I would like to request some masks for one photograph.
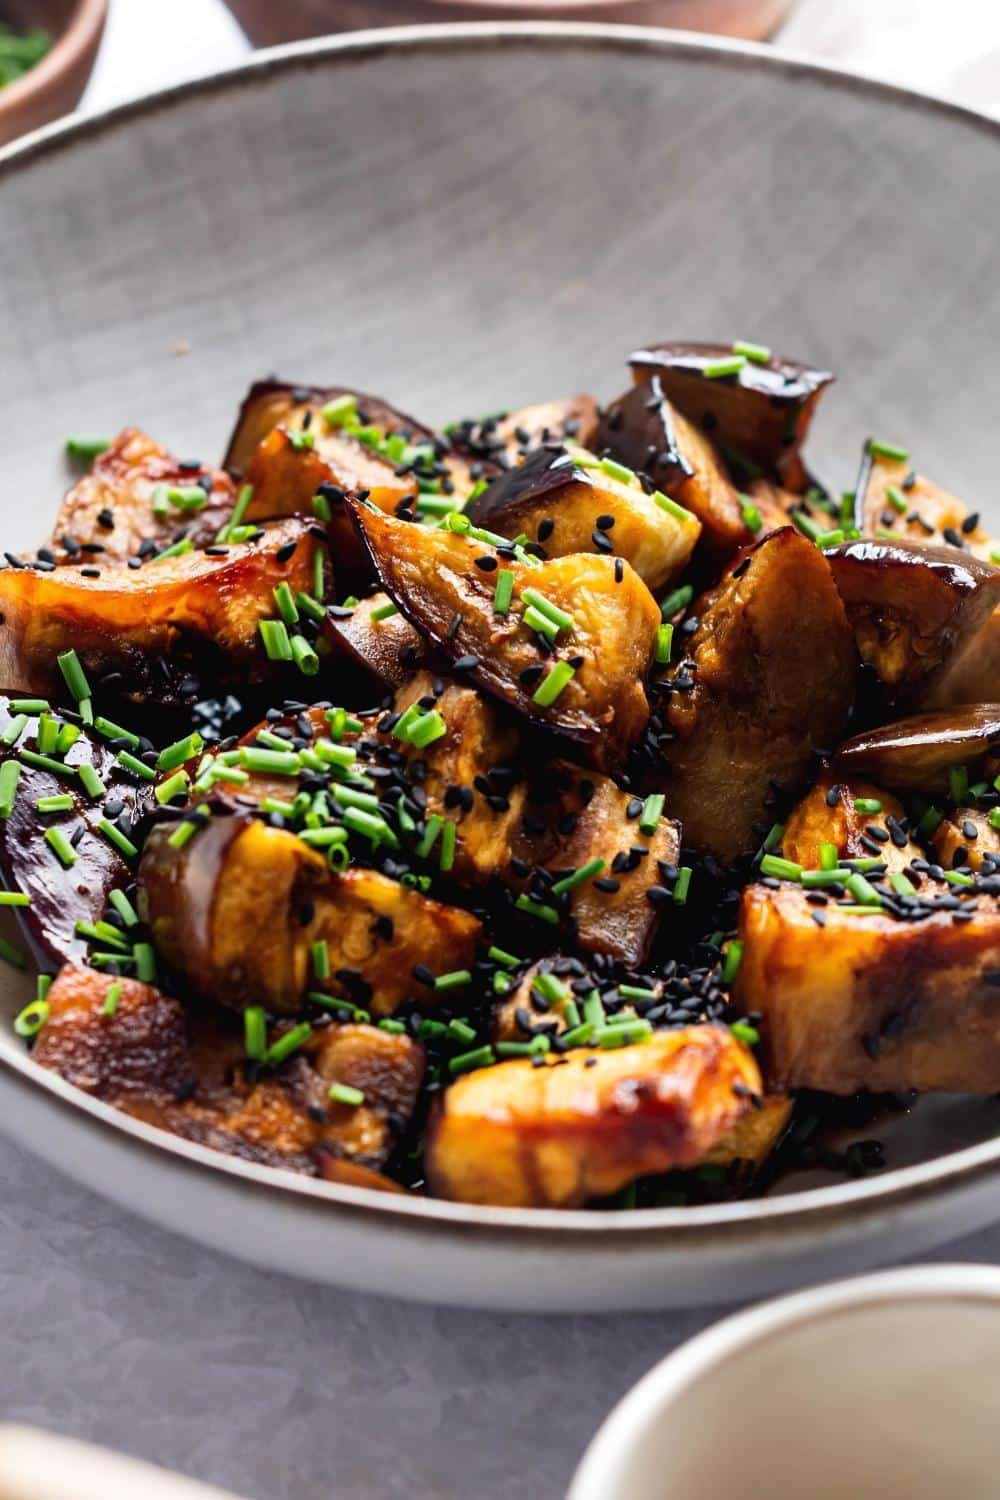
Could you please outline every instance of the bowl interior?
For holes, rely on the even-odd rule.
[[[893,1277],[845,1285],[843,1294],[808,1312],[809,1294],[762,1311],[766,1324],[743,1338],[735,1333],[751,1319],[737,1318],[713,1331],[714,1355],[701,1358],[697,1342],[659,1367],[612,1416],[583,1465],[570,1500],[597,1500],[600,1495],[628,1495],[631,1500],[714,1500],[724,1492],[730,1500],[856,1500],[863,1496],[934,1500],[946,1495],[983,1500],[995,1493],[995,1469],[999,1453],[992,1374],[1000,1351],[1000,1301],[994,1272],[992,1292],[960,1289],[964,1268],[954,1268],[951,1289],[878,1293]],[[799,1312],[782,1317],[779,1310],[794,1303]],[[911,1284],[927,1272],[903,1273]]]
[[[993,483],[997,381],[990,355],[1000,331],[1000,150],[997,127],[961,112],[751,51],[650,33],[545,27],[399,32],[255,63],[234,82],[210,81],[0,159],[0,406],[5,418],[0,494],[4,549],[38,545],[69,477],[61,457],[62,439],[142,425],[186,456],[219,459],[243,389],[263,374],[372,389],[434,423],[583,388],[607,399],[627,384],[624,355],[649,338],[756,339],[839,372],[816,423],[811,459],[833,489],[849,486],[868,432],[912,445],[919,466],[1000,523]],[[891,1160],[923,1159],[996,1134],[996,1106],[947,1099],[922,1108]],[[29,982],[2,973],[0,1055],[21,1048],[8,1026]]]

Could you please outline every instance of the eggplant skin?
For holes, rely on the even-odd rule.
[[[290,383],[274,378],[254,382],[242,402],[222,466],[231,473],[241,476],[258,445],[281,424],[300,427],[308,412],[313,414],[310,420],[322,426],[321,408],[338,398],[353,396],[357,402],[360,419],[389,433],[402,432],[418,439],[431,439],[433,434],[414,419],[401,412],[378,397],[346,387]]]
[[[399,1130],[414,1112],[425,1066],[423,1048],[409,1036],[391,1035],[365,1024],[326,1025],[317,1028],[303,1047],[278,1068],[253,1074],[246,1066],[243,1038],[203,1019],[189,1020],[179,1002],[147,984],[103,976],[86,967],[66,966],[48,991],[49,1016],[33,1047],[33,1060],[81,1089],[150,1124],[238,1158],[390,1191],[395,1187],[377,1172],[395,1146]],[[330,1101],[329,1087],[336,1082],[362,1091],[365,1100],[356,1107]],[[117,1007],[110,1017],[102,1012],[112,981],[121,987]]]
[[[461,1202],[518,1207],[572,1208],[614,1193],[638,1177],[698,1164],[724,1134],[746,1115],[762,1084],[753,1055],[723,1027],[704,1025],[656,1033],[645,1043],[607,1052],[571,1051],[556,1063],[535,1068],[529,1059],[517,1059],[465,1075],[449,1087],[429,1122],[425,1158],[429,1184],[435,1195]]]
[[[765,363],[746,362],[737,375],[720,379],[705,376],[706,364],[732,355],[732,345],[692,342],[652,344],[633,353],[629,359],[637,383],[656,374],[670,403],[727,449],[796,492],[804,492],[810,481],[800,455],[821,393],[834,379],[833,375],[781,356],[773,356]]]
[[[382,620],[373,618],[374,611],[390,603],[386,594],[379,592],[362,599],[350,610],[337,609],[328,612],[323,624],[323,635],[330,646],[335,669],[341,665],[348,671],[360,671],[368,682],[385,689],[398,689],[422,666],[427,653],[423,639],[405,617],[397,611]]]
[[[755,884],[743,892],[739,931],[745,948],[733,1000],[747,1011],[761,1011],[769,1087],[780,1089],[810,1088],[845,1096],[858,1090],[990,1093],[1000,1088],[1000,1003],[996,984],[1000,969],[1000,915],[992,898],[980,898],[972,921],[955,923],[950,911],[941,911],[918,923],[882,915],[858,915],[829,904],[823,909],[824,926],[817,926],[804,891],[788,885],[774,891]]]
[[[1000,748],[1000,703],[983,703],[915,715],[858,735],[840,746],[834,762],[835,768],[849,776],[870,776],[893,788],[932,795],[949,792],[949,771],[960,766],[975,766]]]
[[[185,534],[196,546],[209,545],[231,516],[236,496],[232,478],[220,469],[182,463],[148,435],[133,427],[121,431],[91,467],[65,494],[47,547],[58,562],[80,561],[80,546],[98,544],[102,563],[137,556],[143,543],[153,542],[160,551]],[[160,518],[153,512],[153,491],[164,484],[168,488],[203,486],[207,502],[202,510],[190,514],[170,504],[167,516]]]
[[[528,720],[573,741],[580,756],[601,770],[616,769],[646,725],[649,709],[643,682],[653,654],[661,614],[648,589],[624,560],[589,554],[550,559],[533,568],[469,537],[392,518],[374,508],[350,502],[355,521],[382,587],[431,646],[480,688],[503,701]],[[573,617],[573,633],[564,633],[553,657],[542,653],[534,633],[523,624],[519,604],[523,588],[532,587]],[[579,663],[573,676],[551,706],[535,704],[533,693],[556,659]],[[500,567],[513,573],[514,606],[503,616],[494,611],[495,578]]]
[[[293,592],[313,592],[315,550],[326,546],[303,521],[292,519],[263,530],[258,539],[230,546],[214,557],[198,551],[148,562],[138,571],[117,562],[99,568],[94,578],[66,565],[48,573],[26,568],[0,570],[0,610],[6,622],[0,633],[0,680],[45,695],[61,690],[57,654],[73,647],[92,684],[112,674],[114,691],[135,702],[175,703],[214,690],[274,679],[283,665],[269,660],[259,637],[258,622],[276,617],[273,588],[285,580]]]
[[[652,375],[615,400],[603,414],[596,447],[630,468],[648,477],[652,484],[693,513],[701,524],[704,549],[716,557],[727,558],[752,539],[743,517],[739,498],[724,460],[707,435],[669,404],[658,375]]]
[[[649,788],[665,792],[669,814],[681,820],[685,844],[729,862],[760,842],[754,824],[773,821],[767,814],[776,782],[789,789],[804,781],[814,749],[836,744],[842,736],[854,697],[857,655],[844,610],[823,554],[791,527],[769,535],[739,556],[716,590],[694,605],[699,624],[687,643],[687,654],[666,679],[665,733],[660,738],[658,756],[644,773]]]
[[[1000,702],[1000,609],[996,609],[965,644],[959,646],[922,695],[922,703],[927,709],[945,708],[989,702]]]
[[[116,760],[116,750],[83,732],[64,757],[66,765],[74,769],[85,763],[93,766],[107,790],[107,798],[96,803],[86,796],[76,776],[63,776],[23,762],[9,818],[0,819],[0,868],[6,888],[30,896],[30,905],[16,912],[41,968],[47,972],[67,961],[83,959],[87,943],[76,931],[77,922],[93,923],[103,918],[111,890],[128,886],[134,877],[130,864],[98,827],[105,817],[104,802],[112,798],[122,805],[115,824],[134,842],[140,841],[136,828],[141,824],[151,800],[148,782],[138,782]],[[67,870],[43,838],[48,827],[57,827],[68,838],[82,830],[77,847],[78,861]],[[37,716],[31,715],[13,744],[0,743],[0,763],[17,758],[19,749],[37,750]],[[34,806],[38,798],[67,794],[73,798],[73,809],[40,818]],[[0,693],[0,734],[10,730],[14,717],[9,702],[20,693]]]
[[[1000,571],[956,549],[932,547],[909,542],[859,540],[841,544],[825,552],[852,625],[863,661],[874,669],[891,700],[915,700],[929,692],[936,677],[986,623],[1000,602]]]
[[[205,998],[238,1010],[258,1003],[277,1015],[297,1015],[313,987],[311,953],[314,942],[326,941],[331,975],[327,991],[383,1017],[420,989],[411,972],[420,963],[436,975],[472,966],[481,929],[476,917],[425,896],[373,870],[353,866],[338,874],[293,834],[251,818],[216,816],[181,850],[171,847],[166,825],[151,830],[139,869],[139,903],[160,954]],[[434,996],[430,989],[419,996],[425,1003]]]
[[[690,512],[679,516],[664,510],[637,480],[628,485],[592,464],[580,464],[567,449],[546,448],[527,456],[522,464],[499,477],[466,510],[472,522],[512,539],[522,534],[539,539],[548,557],[595,552],[614,554],[627,560],[652,591],[662,589],[685,568],[701,533],[700,521]]]

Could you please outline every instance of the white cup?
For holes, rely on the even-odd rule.
[[[594,1438],[573,1480],[568,1500],[877,1500],[996,1500],[1000,1493],[1000,1269],[957,1265],[914,1268],[846,1281],[773,1301],[726,1320],[686,1344],[653,1369],[619,1404]]]

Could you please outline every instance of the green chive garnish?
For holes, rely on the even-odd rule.
[[[605,867],[606,861],[602,858],[596,857],[552,885],[551,889],[553,895],[558,896],[570,891],[601,872]],[[535,988],[539,987],[537,979]]]
[[[23,699],[10,699],[9,708],[12,714],[19,714],[34,715],[49,709],[51,705],[47,699],[39,698],[27,698]]]
[[[154,795],[157,802],[162,805],[167,803],[177,796],[186,792],[190,784],[190,778],[187,772],[181,768],[155,788]]]
[[[746,356],[742,354],[733,354],[704,362],[702,369],[703,376],[709,379],[715,379],[738,375],[748,362]]]
[[[651,497],[656,505],[670,515],[681,522],[693,522],[695,518],[692,512],[682,506],[671,498],[660,491],[655,491]]]
[[[290,645],[292,658],[299,671],[306,676],[314,676],[318,673],[320,664],[318,655],[311,645],[304,636],[297,634],[291,637]]]
[[[548,707],[553,705],[575,675],[575,669],[563,660],[553,665],[532,696],[532,702],[541,707]]]
[[[56,813],[66,811],[71,811],[75,805],[72,796],[66,794],[37,798],[34,805],[37,811],[44,814]]]
[[[114,982],[108,988],[102,1007],[102,1014],[109,1018],[114,1016],[120,1003],[122,992],[122,983]]]
[[[30,896],[21,892],[11,891],[0,891],[0,907],[12,907],[23,908],[30,906]]]
[[[868,443],[868,452],[875,456],[897,461],[904,462],[909,458],[909,450],[901,446],[873,438]]]
[[[263,1060],[267,1051],[267,1023],[264,1009],[259,1006],[248,1006],[244,1012],[244,1041],[246,1057],[254,1062]]]
[[[507,614],[510,609],[512,599],[514,580],[514,574],[509,569],[499,569],[495,588],[493,609],[497,614]]]
[[[858,903],[865,906],[877,906],[882,904],[882,898],[872,885],[865,878],[861,873],[854,871],[845,882],[845,887]]]
[[[66,439],[66,451],[69,456],[80,461],[91,461],[108,450],[111,445],[110,440],[102,438],[70,437]]]
[[[153,768],[127,750],[121,750],[116,758],[118,764],[143,780],[153,781],[157,779],[156,772]]]
[[[173,771],[194,757],[201,754],[204,749],[204,742],[199,732],[193,732],[184,738],[163,749],[158,756],[156,763],[156,770],[164,773]]]
[[[871,798],[856,798],[854,801],[854,809],[860,813],[867,815],[880,813],[882,810],[882,803],[879,799]]]
[[[6,819],[10,816],[14,803],[21,770],[20,764],[16,761],[6,761],[0,767],[0,819]]]
[[[693,585],[684,585],[671,592],[661,603],[661,617],[666,620],[671,616],[687,608],[693,600],[694,594]]]
[[[37,998],[22,1009],[13,1022],[13,1026],[16,1034],[24,1038],[31,1038],[38,1034],[49,1019],[50,1011],[49,1002],[43,998]]]
[[[441,847],[439,857],[439,867],[441,871],[447,873],[453,869],[457,839],[457,824],[450,820],[445,820],[441,837]]]
[[[731,345],[733,355],[740,355],[750,362],[763,365],[769,364],[773,353],[769,347],[746,341],[738,340]]]
[[[800,882],[803,872],[803,867],[798,863],[767,853],[760,862],[760,869],[762,874],[769,877]]]
[[[321,415],[328,425],[334,427],[343,427],[357,424],[358,419],[357,396],[348,393],[334,399],[322,408]]]
[[[113,888],[109,895],[109,903],[119,915],[126,926],[133,927],[139,925],[139,916],[132,904],[122,890]]]
[[[557,630],[570,630],[573,625],[573,617],[533,588],[528,587],[521,590],[521,595],[526,604],[534,609],[544,617],[551,621]]]
[[[370,613],[370,617],[371,621],[377,623],[385,620],[398,613],[398,607],[390,599],[374,607]]]
[[[732,1024],[730,1028],[732,1036],[750,1046],[754,1046],[760,1041],[760,1035],[756,1028],[748,1023],[741,1021],[737,1021]]]
[[[44,838],[65,868],[69,868],[77,862],[78,854],[59,827],[50,827],[45,831]]]
[[[470,970],[457,970],[436,977],[434,981],[434,988],[438,991],[446,991],[466,986],[473,978]]]
[[[838,847],[832,843],[821,843],[819,849],[820,870],[829,871],[837,868],[839,857]]]
[[[91,696],[91,688],[74,649],[70,649],[57,655],[57,663],[68,688],[74,700],[78,702]]]
[[[898,487],[894,485],[888,485],[886,488],[886,497],[893,510],[900,514],[904,514],[908,507],[906,498]]]
[[[671,623],[661,623],[658,628],[655,652],[655,662],[660,665],[668,663],[671,656],[674,627]]]
[[[271,1065],[278,1065],[284,1061],[303,1046],[311,1037],[313,1030],[312,1024],[304,1022],[299,1024],[283,1035],[268,1048],[265,1054],[264,1061]]]
[[[681,866],[676,880],[673,887],[672,894],[673,903],[677,905],[686,905],[693,873],[692,868],[687,866]]]
[[[725,946],[722,970],[722,980],[725,985],[730,985],[735,981],[741,965],[744,951],[744,943],[739,940],[732,940]]]
[[[328,1097],[333,1102],[355,1107],[359,1107],[365,1103],[365,1095],[363,1091],[354,1087],[340,1083],[334,1083],[329,1088]]]
[[[493,1049],[490,1045],[485,1045],[466,1053],[457,1055],[449,1060],[449,1071],[453,1077],[491,1065],[496,1061]]]
[[[141,744],[139,736],[117,724],[103,717],[98,717],[95,721],[94,727],[97,733],[112,741],[124,740],[133,750]]]
[[[252,773],[286,775],[298,775],[301,768],[299,757],[295,752],[264,749],[254,746],[244,746],[239,749],[240,766]]]
[[[136,858],[139,852],[137,847],[114,823],[107,819],[102,819],[98,825],[100,831],[119,851],[127,859]]]
[[[517,897],[515,904],[516,909],[552,925],[559,925],[559,913],[554,907],[534,900],[523,893]]]
[[[639,819],[639,829],[648,836],[655,833],[664,810],[665,796],[657,793],[649,796],[645,799]]]
[[[599,459],[599,469],[609,477],[627,487],[634,486],[636,479],[636,473],[624,465],[609,457]]]
[[[760,510],[751,498],[741,493],[738,498],[744,523],[751,534],[756,534],[762,529],[763,521]]]
[[[268,659],[282,661],[291,661],[293,657],[292,647],[286,626],[282,621],[268,620],[259,620],[258,627]]]

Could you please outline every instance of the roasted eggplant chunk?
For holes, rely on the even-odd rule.
[[[752,1177],[765,1165],[787,1131],[795,1106],[793,1099],[781,1094],[765,1095],[756,1107],[746,1114],[706,1153],[702,1164],[721,1166],[728,1168],[741,1167],[745,1176]]]
[[[651,345],[632,354],[629,359],[637,383],[656,373],[668,400],[692,422],[711,435],[726,454],[777,479],[787,488],[802,493],[810,482],[800,455],[820,395],[834,376],[762,350],[753,358],[742,357],[730,346],[702,343],[666,343]],[[721,362],[732,361],[732,374],[717,374]]]
[[[996,610],[964,646],[960,645],[932,681],[929,688],[922,696],[926,708],[943,708],[987,702],[1000,702],[1000,610]]]
[[[326,546],[303,521],[288,520],[262,531],[258,538],[237,545],[152,559],[137,571],[119,562],[95,568],[62,567],[46,572],[23,566],[0,571],[0,610],[5,622],[0,634],[0,680],[18,684],[26,691],[47,694],[59,688],[58,654],[72,648],[95,686],[104,680],[113,694],[138,702],[170,703],[193,700],[201,691],[266,681],[281,671],[281,662],[269,659],[258,628],[260,621],[277,617],[274,587],[287,582],[292,594],[314,591],[316,552]]]
[[[454,447],[471,458],[475,478],[489,477],[502,470],[515,467],[534,450],[549,445],[558,445],[569,439],[587,449],[593,446],[597,436],[599,417],[597,404],[591,395],[580,394],[521,408],[504,415],[460,422],[448,430]]]
[[[955,922],[950,905],[907,920],[874,910],[868,915],[830,903],[820,908],[808,902],[808,893],[787,884],[776,891],[753,885],[744,892],[740,928],[744,951],[735,998],[745,1009],[762,1013],[769,1084],[782,1089],[808,1087],[843,1096],[859,1090],[994,1092],[1000,1087],[1000,1026],[998,1022],[997,978],[1000,973],[1000,917],[994,895],[977,896],[972,920]],[[926,911],[925,879],[911,905],[912,912]],[[952,902],[952,895],[930,899]],[[944,883],[934,891],[951,891]]]
[[[113,980],[87,968],[68,966],[63,969],[47,994],[49,1016],[34,1045],[34,1060],[78,1087],[168,1131],[246,1159],[369,1186],[392,1186],[380,1178],[343,1176],[328,1168],[327,1159],[373,1170],[383,1165],[415,1106],[424,1068],[423,1048],[411,1038],[359,1024],[317,1026],[288,1060],[272,1067],[248,1063],[242,1038],[201,1021],[189,1022],[180,1004],[150,985],[131,980]],[[360,1102],[343,1103],[329,1093],[334,1086],[360,1096]],[[119,996],[109,1015],[106,1007],[112,984]],[[282,1028],[275,1028],[271,1040],[280,1041]]]
[[[387,516],[371,506],[353,505],[355,519],[383,588],[418,630],[450,661],[452,669],[538,724],[573,741],[581,755],[602,770],[617,766],[643,729],[649,712],[643,680],[653,655],[660,614],[647,588],[624,560],[596,555],[575,555],[530,565],[507,550],[450,530],[430,529]],[[512,574],[512,596],[505,613],[495,609],[500,572]]]
[[[1000,871],[1000,831],[990,819],[990,814],[981,808],[960,806],[940,823],[933,836],[932,845],[935,858],[946,871],[980,871],[985,875],[992,875]]]
[[[76,927],[102,921],[111,890],[123,890],[135,879],[127,850],[140,838],[136,830],[151,801],[147,785],[117,760],[117,750],[82,730],[75,714],[64,719],[57,711],[46,714],[44,735],[56,732],[73,741],[67,749],[40,754],[38,713],[25,713],[17,693],[0,695],[0,777],[5,788],[0,815],[0,866],[6,888],[30,899],[18,913],[41,965],[46,969],[84,956],[87,942]]]
[[[436,1194],[457,1201],[527,1207],[575,1207],[594,1197],[610,1195],[638,1177],[699,1163],[714,1144],[751,1109],[751,1096],[760,1093],[760,1076],[752,1055],[722,1027],[703,1026],[658,1033],[643,1044],[595,1054],[572,1053],[556,1064],[534,1067],[529,1059],[509,1061],[465,1076],[450,1086],[429,1126],[425,1159],[429,1183]]]
[[[180,461],[146,434],[132,427],[119,433],[105,452],[96,457],[89,473],[78,480],[64,496],[47,549],[56,562],[119,561],[146,555],[151,547],[159,552],[187,536],[195,546],[209,545],[229,520],[235,503],[235,487],[227,473],[198,463]]]
[[[313,499],[324,485],[353,492],[364,491],[374,505],[391,512],[415,502],[419,489],[412,474],[397,475],[393,463],[365,447],[356,437],[338,429],[325,433],[279,426],[262,441],[245,468],[245,479],[254,489],[245,517],[250,522],[291,515],[314,516]]]
[[[419,989],[411,971],[421,964],[432,976],[471,967],[481,926],[472,915],[440,903],[373,870],[354,866],[338,873],[294,834],[250,818],[217,816],[180,849],[170,843],[169,828],[156,827],[148,838],[140,867],[140,909],[164,958],[204,997],[239,1010],[258,1003],[277,1015],[300,1012],[309,992],[325,990],[383,1017],[391,1014],[405,998]],[[325,945],[327,979],[320,985],[313,976],[315,944]],[[433,986],[420,998],[434,997]]]
[[[773,533],[742,554],[716,589],[697,605],[698,626],[688,640],[687,654],[665,680],[666,700],[658,751],[645,776],[649,785],[665,792],[670,813],[681,821],[685,844],[729,862],[756,844],[755,824],[765,817],[777,784],[788,789],[804,779],[814,749],[835,745],[843,733],[853,699],[856,654],[846,616],[823,554],[795,530],[787,528]]]
[[[978,513],[972,513],[962,501],[912,469],[908,454],[905,458],[887,455],[879,444],[866,443],[855,495],[855,521],[865,537],[877,537],[887,531],[918,542],[957,547],[986,559],[994,543],[979,523]]]
[[[1000,750],[1000,703],[982,703],[973,706],[912,716],[858,736],[846,742],[838,751],[834,766],[848,776],[869,776],[894,789],[931,794],[948,793],[951,783],[949,772],[960,767],[975,767]]]
[[[534,870],[527,880],[528,893],[544,905],[564,909],[576,944],[585,952],[609,954],[628,967],[638,967],[645,961],[659,925],[664,907],[649,897],[662,888],[661,865],[678,865],[680,852],[680,825],[660,815],[647,822],[647,804],[623,791],[605,776],[585,773],[565,762],[548,764],[529,783],[524,819],[513,847],[516,860]],[[563,897],[557,888],[567,880],[573,883]],[[591,871],[588,877],[580,880],[579,871]]]
[[[845,543],[827,550],[826,554],[853,629],[862,660],[874,669],[891,701],[911,700],[929,691],[935,675],[976,635],[1000,602],[1000,570],[951,548],[937,548],[909,542],[859,540]]]
[[[472,522],[510,539],[525,535],[541,544],[548,558],[594,552],[626,559],[651,590],[659,590],[677,576],[689,559],[702,528],[694,515],[656,490],[648,494],[634,474],[612,460],[598,460],[583,450],[548,446],[527,457],[522,464],[492,481],[481,495],[466,508]]]
[[[427,653],[423,639],[405,617],[398,612],[386,594],[380,592],[368,596],[349,607],[331,607],[324,622],[324,635],[330,646],[334,661],[361,672],[369,680],[386,689],[400,688],[423,663]]]
[[[823,847],[834,846],[838,860],[866,860],[878,857],[889,869],[904,870],[913,858],[921,857],[922,849],[910,838],[908,821],[902,803],[882,788],[855,777],[839,777],[826,771],[788,817],[781,840],[781,855],[806,870],[816,871],[822,867]]]
[[[738,496],[723,458],[708,437],[667,401],[658,375],[651,375],[614,402],[603,415],[596,446],[600,452],[608,451],[611,457],[648,478],[649,482],[695,515],[702,526],[705,548],[714,556],[727,558],[751,539]]]

